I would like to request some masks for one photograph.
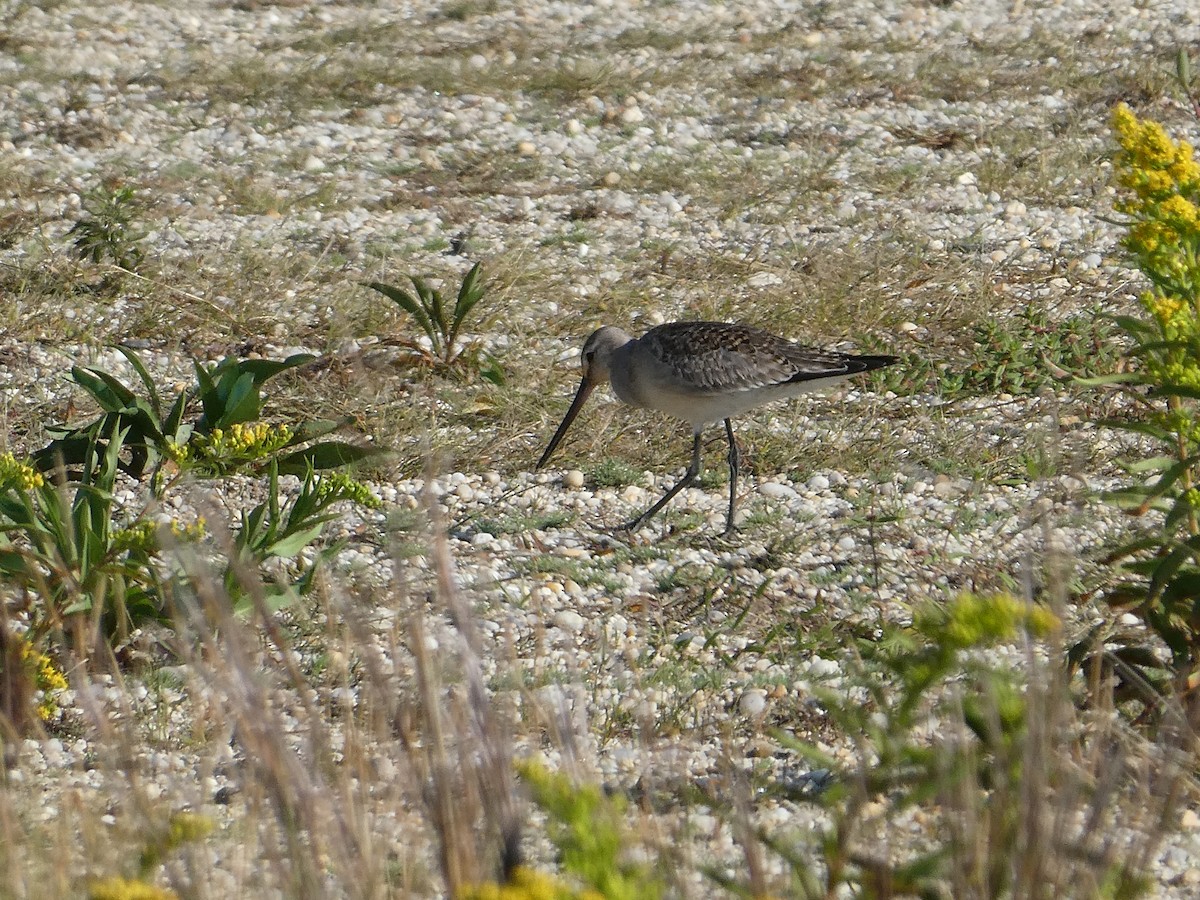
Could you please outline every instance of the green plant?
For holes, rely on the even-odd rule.
[[[363,485],[339,472],[318,475],[310,465],[301,480],[299,490],[287,500],[281,500],[278,464],[273,461],[268,465],[269,480],[266,500],[250,511],[242,513],[240,526],[232,537],[232,545],[223,580],[227,595],[232,598],[235,612],[246,616],[253,608],[253,592],[258,586],[247,582],[246,573],[258,574],[269,560],[292,560],[320,536],[326,523],[336,517],[329,508],[340,501],[352,501],[368,508],[378,508],[380,504]],[[262,598],[267,609],[278,609],[310,591],[314,585],[314,577],[322,564],[336,556],[346,542],[340,541],[325,547],[313,555],[294,578],[262,586]]]
[[[777,737],[815,766],[810,777],[776,789],[794,801],[819,803],[830,821],[814,839],[757,830],[758,841],[790,868],[794,896],[934,897],[1077,896],[1134,897],[1144,888],[1144,879],[1121,863],[1112,850],[1097,851],[1089,827],[1044,834],[1045,823],[1085,821],[1103,812],[1087,803],[1104,803],[1109,784],[1085,801],[1076,789],[1074,736],[1057,718],[1071,709],[1059,682],[1038,684],[1034,679],[1062,677],[1055,669],[1034,671],[1024,683],[1020,672],[994,664],[981,651],[999,644],[1047,636],[1059,630],[1056,617],[1044,608],[1005,594],[987,597],[967,593],[943,606],[931,604],[916,612],[911,628],[885,625],[856,639],[839,687],[813,688],[834,728],[854,741],[857,764],[784,733]],[[929,837],[899,853],[886,837],[899,821],[907,821],[919,809]],[[1053,785],[1063,809],[1050,811],[1047,785]]]
[[[1097,308],[1059,321],[1052,320],[1044,309],[1029,304],[1010,319],[985,321],[975,327],[974,360],[963,369],[960,389],[973,393],[993,393],[1030,394],[1047,385],[1059,382],[1063,372],[1092,374],[1102,370],[1115,356],[1112,327]]]
[[[136,271],[142,263],[143,256],[138,244],[146,234],[135,225],[136,215],[139,211],[133,188],[126,186],[111,186],[105,185],[90,193],[83,201],[84,217],[78,220],[67,234],[72,237],[75,253],[81,258],[97,263],[107,260],[124,269]]]
[[[92,881],[88,888],[88,900],[175,900],[179,896],[173,891],[155,886],[148,881],[163,859],[183,846],[201,841],[214,830],[214,822],[206,816],[185,812],[181,812],[170,816],[169,820],[144,841],[139,858],[137,877],[132,879],[116,876]]]
[[[596,487],[606,488],[620,487],[635,483],[640,480],[642,472],[623,460],[615,457],[606,457],[599,462],[589,468],[587,474]]]
[[[77,641],[87,652],[99,637],[109,644],[124,643],[132,629],[166,618],[187,574],[171,563],[170,550],[206,536],[204,519],[189,525],[156,522],[149,507],[131,516],[117,505],[113,491],[129,432],[117,417],[104,438],[96,428],[86,443],[73,481],[67,481],[65,470],[57,469],[58,482],[9,454],[0,456],[0,574],[38,599],[31,607],[31,634],[84,631]],[[249,612],[257,585],[253,580],[271,560],[292,560],[320,536],[336,502],[351,501],[371,508],[380,505],[364,486],[339,471],[318,475],[311,461],[306,464],[297,493],[285,499],[279,484],[282,462],[274,457],[268,460],[267,500],[241,517],[240,527],[232,534],[222,580],[239,613]],[[281,579],[261,589],[268,609],[275,609],[311,589],[317,568],[342,546],[336,543],[313,555],[292,581]]]
[[[0,458],[0,575],[41,599],[31,607],[31,633],[36,636],[68,626],[86,624],[110,641],[124,640],[132,627],[162,617],[161,590],[162,573],[152,560],[157,550],[157,530],[151,521],[136,521],[123,528],[117,522],[119,508],[112,492],[119,468],[118,459],[127,432],[114,425],[105,440],[93,439],[85,448],[78,482],[60,484],[8,454]],[[82,646],[90,649],[91,639],[86,635]]]
[[[102,447],[116,428],[123,434],[119,469],[140,480],[148,469],[152,471],[151,487],[160,496],[168,484],[161,478],[163,464],[170,460],[178,472],[186,471],[203,476],[216,476],[244,470],[259,471],[270,460],[285,474],[302,474],[308,466],[320,469],[334,468],[359,461],[380,451],[339,441],[312,442],[346,423],[323,419],[306,420],[296,427],[259,425],[246,427],[262,415],[265,402],[262,385],[276,375],[311,361],[313,356],[299,353],[282,360],[226,358],[211,367],[195,363],[195,381],[166,405],[145,365],[130,349],[118,347],[137,374],[144,392],[141,396],[106,370],[74,366],[70,378],[87,392],[101,408],[100,416],[81,426],[58,425],[48,428],[53,440],[33,455],[36,463],[45,472],[62,465],[74,470],[97,441]]]
[[[576,896],[593,896],[607,900],[654,900],[664,894],[664,885],[647,866],[632,862],[625,858],[626,837],[621,822],[624,806],[619,798],[606,796],[598,785],[576,785],[566,775],[552,772],[532,761],[519,765],[519,771],[535,802],[548,815],[548,836],[558,850],[564,870],[591,889]]]
[[[1127,217],[1125,247],[1152,287],[1139,296],[1143,315],[1121,317],[1117,321],[1134,343],[1130,356],[1134,364],[1126,371],[1085,381],[1091,385],[1114,384],[1124,387],[1140,415],[1136,418],[1104,423],[1139,435],[1159,448],[1155,455],[1127,466],[1136,481],[1107,496],[1109,500],[1141,516],[1155,509],[1162,517],[1133,540],[1118,548],[1109,559],[1122,562],[1125,579],[1105,595],[1112,606],[1131,610],[1170,648],[1174,687],[1195,713],[1200,713],[1200,349],[1200,167],[1188,142],[1171,140],[1157,122],[1139,119],[1123,104],[1113,114],[1113,127],[1120,148],[1115,161],[1116,180],[1124,192],[1116,208]],[[1106,664],[1124,666],[1147,686],[1163,685],[1156,656],[1126,644],[1113,651],[1098,651]],[[1077,647],[1072,662],[1088,660],[1092,654]]]
[[[477,262],[463,278],[452,307],[440,292],[418,276],[409,276],[414,293],[393,285],[375,281],[366,283],[367,286],[389,298],[413,318],[430,343],[428,349],[415,340],[405,340],[404,345],[426,363],[445,369],[467,362],[477,363],[478,359],[470,347],[459,347],[459,339],[466,320],[485,295],[481,273],[481,265]]]

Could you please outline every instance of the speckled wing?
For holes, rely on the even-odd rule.
[[[706,322],[667,323],[652,329],[640,341],[678,380],[700,393],[719,394],[848,375],[878,367],[892,361],[893,357],[858,357],[815,349],[790,342],[760,329],[735,324]]]

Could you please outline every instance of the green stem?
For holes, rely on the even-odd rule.
[[[1187,437],[1181,430],[1176,429],[1176,450],[1178,458],[1182,462],[1187,460],[1189,456]],[[1194,537],[1200,533],[1200,528],[1195,507],[1188,503],[1187,524],[1190,536]],[[1192,472],[1189,466],[1183,473],[1181,477],[1184,493],[1190,492],[1193,486]],[[1168,398],[1168,405],[1172,414],[1180,412],[1182,408],[1182,403],[1179,397],[1173,396]]]

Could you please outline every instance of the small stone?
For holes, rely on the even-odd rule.
[[[853,537],[849,535],[844,535],[837,541],[836,545],[839,550],[848,551],[854,550],[856,543]]]
[[[314,155],[310,155],[305,161],[303,165],[304,172],[317,172],[322,171],[326,168],[325,164],[321,159]]]
[[[1180,825],[1181,829],[1187,831],[1194,831],[1200,828],[1200,817],[1194,809],[1186,809],[1181,816]]]
[[[582,488],[584,484],[584,474],[581,470],[573,469],[565,472],[563,476],[563,483],[565,487],[576,490]]]
[[[604,185],[608,187],[614,187],[620,183],[621,179],[621,175],[613,170],[605,174],[602,180]]]
[[[819,473],[815,473],[808,479],[807,486],[811,491],[818,492],[828,490],[830,486],[830,481],[826,475]]]
[[[526,157],[536,155],[537,151],[536,145],[531,141],[522,141],[517,144],[517,151],[519,155]]]
[[[782,278],[778,275],[772,272],[760,272],[750,277],[747,282],[749,286],[760,288],[780,285],[783,283]]]
[[[1005,217],[1011,219],[1023,215],[1027,212],[1027,208],[1025,204],[1017,199],[1008,203],[1004,208]]]
[[[473,54],[468,59],[468,63],[469,67],[476,70],[480,70],[486,68],[488,63],[486,57],[481,54]]]
[[[798,496],[797,492],[791,487],[787,485],[775,482],[768,482],[759,483],[758,490],[762,495],[772,499],[785,500],[796,499]]]
[[[584,131],[584,127],[578,119],[571,118],[566,124],[566,130],[569,135],[579,135]]]
[[[644,121],[645,115],[638,106],[633,105],[625,108],[620,117],[623,124],[638,124]]]
[[[557,612],[554,617],[554,624],[565,631],[576,634],[582,632],[586,626],[586,621],[583,616],[572,610],[568,610],[564,609]]]
[[[910,321],[907,321],[898,326],[898,330],[903,333],[911,333],[920,330],[920,326]]]
[[[765,713],[767,706],[767,696],[765,691],[760,689],[751,689],[743,693],[739,701],[739,709],[742,714],[752,718],[758,718]]]
[[[638,504],[644,501],[645,495],[645,491],[640,487],[636,485],[627,485],[621,492],[619,496],[622,501],[629,504]]]
[[[956,184],[963,186],[975,186],[977,183],[977,179],[974,173],[970,172],[965,172],[956,177]]]

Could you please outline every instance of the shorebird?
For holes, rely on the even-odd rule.
[[[706,426],[723,420],[729,444],[730,485],[726,535],[733,532],[740,456],[730,420],[735,416],[772,401],[789,398],[896,362],[895,356],[843,354],[800,345],[758,328],[719,322],[672,322],[655,327],[636,340],[619,327],[603,326],[590,335],[583,346],[581,360],[582,380],[572,404],[535,468],[544,467],[595,387],[609,381],[618,399],[632,406],[658,410],[693,426],[692,458],[683,478],[649,509],[621,527],[631,531],[639,529],[681,491],[694,482],[701,470],[701,434]]]

